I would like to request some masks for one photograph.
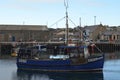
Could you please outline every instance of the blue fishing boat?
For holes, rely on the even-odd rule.
[[[88,51],[88,46],[92,45],[93,44],[88,44],[88,42],[83,42],[83,44],[77,45],[69,44],[68,25],[68,14],[67,12],[68,4],[65,4],[66,10],[66,40],[64,45],[49,44],[45,44],[37,46],[28,47],[24,48],[20,48],[19,53],[18,51],[17,61],[17,65],[18,69],[32,70],[49,71],[101,71],[103,69],[104,61],[104,55],[100,50],[100,54],[91,54],[89,50]]]
[[[18,69],[32,70],[49,71],[98,71],[103,69],[104,59],[104,54],[89,54],[88,51],[86,51],[88,47],[86,46],[53,46],[49,45],[51,46],[46,46],[45,48],[45,46],[41,48],[41,51],[36,52],[36,54],[34,53],[33,55],[32,51],[34,51],[34,49],[28,48],[21,48],[19,51],[17,58],[17,65]]]

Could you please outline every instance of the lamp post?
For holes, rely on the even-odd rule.
[[[96,16],[94,16],[94,25],[96,25]]]

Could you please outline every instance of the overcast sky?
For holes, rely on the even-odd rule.
[[[58,28],[59,27],[65,27],[65,19],[64,19],[52,26],[50,26],[60,19],[62,19],[65,15],[65,11],[64,0],[1,0],[0,3],[0,24],[12,24],[23,25],[21,24],[28,25],[48,25],[48,27]],[[70,27],[74,27],[77,25],[79,25],[79,19],[81,16],[81,22],[82,26],[89,25],[94,25],[94,16],[96,16],[96,24],[100,24],[101,23],[104,25],[115,26],[119,26],[120,24],[120,9],[119,11],[120,5],[120,0],[68,0],[69,8],[68,7],[69,19],[73,22],[69,21],[69,25]]]

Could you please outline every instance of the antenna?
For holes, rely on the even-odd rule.
[[[64,0],[64,5],[67,10],[68,8],[68,0]]]

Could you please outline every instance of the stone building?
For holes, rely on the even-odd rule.
[[[120,30],[116,27],[108,27],[106,31],[102,32],[100,36],[100,40],[103,42],[118,42],[116,43],[120,42]]]
[[[99,40],[99,35],[106,30],[106,26],[104,26],[102,24],[98,25],[94,25],[90,26],[85,26],[84,29],[83,34],[85,30],[85,35],[84,33],[85,37],[88,37],[89,41],[90,40],[96,41]]]
[[[49,35],[49,31],[46,25],[0,25],[0,42],[4,42],[19,41],[29,41],[33,40],[40,41],[48,41],[50,37]]]

